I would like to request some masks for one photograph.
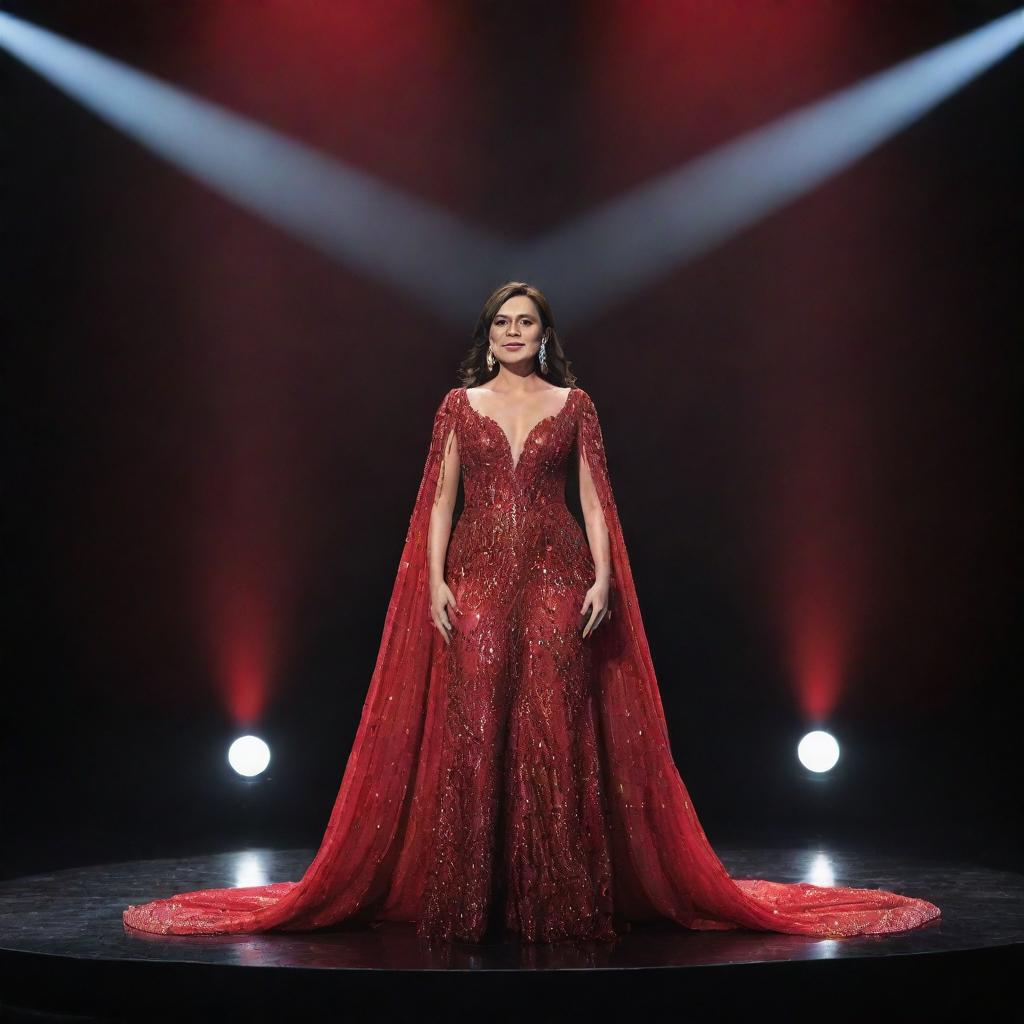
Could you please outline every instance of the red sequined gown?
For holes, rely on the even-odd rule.
[[[924,900],[885,891],[731,878],[708,842],[671,755],[667,727],[608,474],[600,424],[589,394],[571,388],[560,411],[535,424],[517,461],[498,422],[473,410],[463,388],[447,393],[436,414],[430,448],[416,499],[361,720],[321,846],[300,881],[183,893],[124,910],[125,925],[150,932],[186,934],[311,930],[342,922],[407,921],[424,937],[481,941],[489,926],[508,927],[528,942],[578,938],[612,939],[633,922],[663,918],[692,929],[752,929],[826,936],[902,931],[939,917],[939,908]],[[449,543],[445,576],[460,608],[448,646],[430,621],[426,534],[445,449],[453,433],[459,446],[465,501]],[[595,574],[587,539],[564,501],[565,480],[577,449],[590,470],[608,526],[611,557],[610,615],[586,641],[578,632],[579,612]]]

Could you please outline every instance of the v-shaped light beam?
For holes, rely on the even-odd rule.
[[[460,326],[477,311],[481,297],[503,279],[518,278],[540,283],[560,309],[560,326],[576,327],[716,247],[854,163],[1014,50],[1024,38],[1024,7],[740,137],[537,238],[514,245],[432,203],[409,195],[266,127],[13,16],[0,13],[0,46],[106,121],[214,190],[342,263],[432,303]]]

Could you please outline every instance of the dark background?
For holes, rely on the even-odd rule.
[[[479,308],[441,312],[328,259],[242,211],[137,146],[1,51],[5,376],[4,542],[8,604],[4,648],[2,862],[5,877],[74,864],[271,845],[316,847],[339,784],[372,667],[435,408],[454,378]],[[575,371],[597,406],[677,762],[712,843],[823,842],[1021,867],[1017,453],[1013,431],[1020,384],[1024,54],[1018,50],[845,172],[563,339]],[[514,240],[545,231],[745,132],[1012,10],[1005,3],[525,3],[291,4],[280,2],[5,3],[2,8],[250,117]],[[823,693],[844,756],[830,777],[810,778],[793,755]],[[274,753],[268,778],[244,783],[224,763],[226,745],[245,728],[264,736]]]

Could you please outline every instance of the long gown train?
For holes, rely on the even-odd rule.
[[[463,388],[449,390],[437,411],[429,449],[384,623],[383,634],[359,725],[321,845],[300,881],[183,893],[123,910],[125,926],[166,935],[314,930],[342,922],[411,921],[423,937],[480,939],[497,918],[526,942],[576,938],[612,939],[632,923],[666,918],[692,930],[752,929],[830,937],[903,931],[939,917],[940,909],[928,901],[886,891],[731,878],[705,836],[671,754],[665,717],[609,477],[598,414],[588,393],[570,388],[561,410],[534,425],[517,461],[498,422],[474,410]],[[582,640],[576,623],[595,568],[584,534],[564,503],[565,477],[573,452],[589,467],[608,528],[611,558],[610,615],[589,638]],[[430,620],[427,551],[430,512],[451,438],[458,440],[465,500],[449,544],[445,574],[460,610],[447,646]]]

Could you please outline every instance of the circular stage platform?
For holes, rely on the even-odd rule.
[[[252,849],[198,858],[107,864],[36,875],[0,883],[0,1004],[4,1020],[261,1020],[469,1018],[483,1013],[488,1020],[584,1013],[610,1017],[613,1002],[628,1012],[716,1019],[743,1012],[827,1015],[830,1019],[926,1012],[940,1019],[997,1005],[1011,990],[1011,980],[1024,952],[1024,875],[957,864],[880,857],[838,851],[725,849],[717,851],[733,876],[882,888],[928,899],[941,907],[943,918],[899,935],[822,939],[753,931],[691,932],[670,923],[639,926],[613,943],[527,944],[508,934],[478,945],[458,941],[439,945],[417,939],[411,925],[353,926],[315,932],[217,936],[157,936],[125,928],[120,918],[123,907],[189,890],[300,879],[313,852]]]

